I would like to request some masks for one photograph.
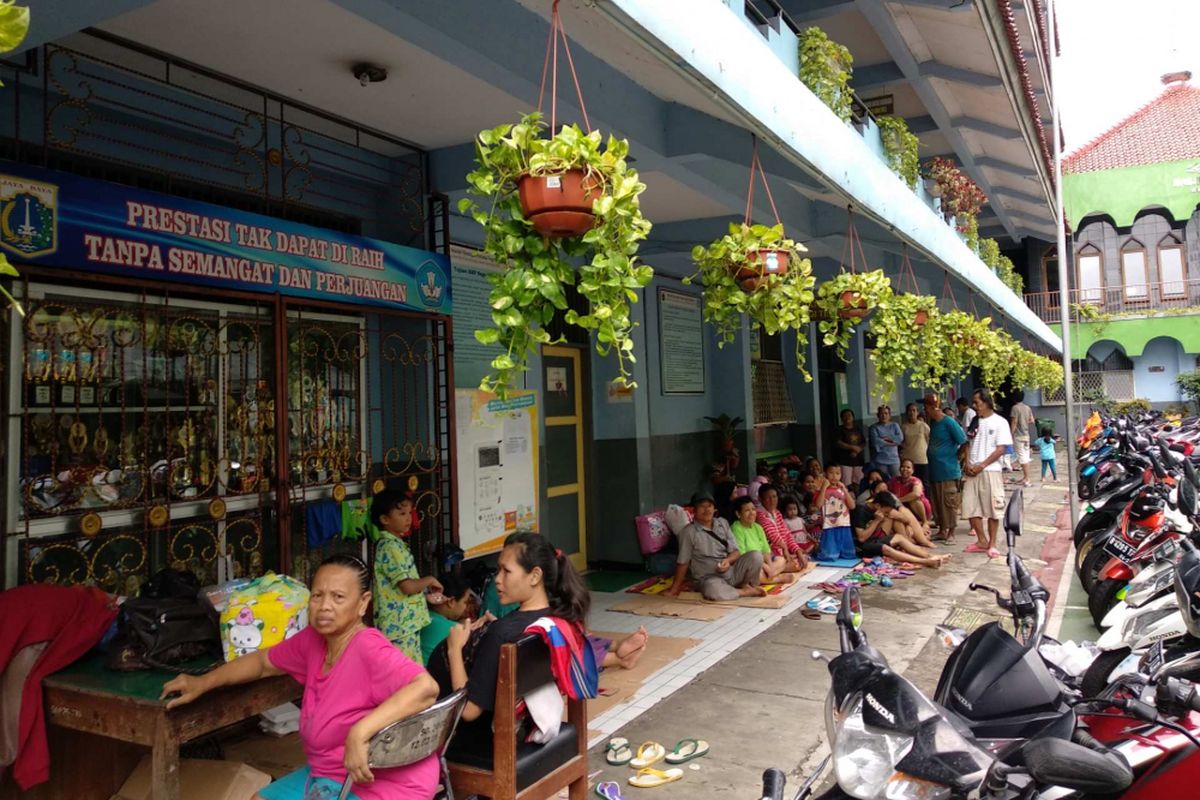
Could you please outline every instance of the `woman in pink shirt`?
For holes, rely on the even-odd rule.
[[[308,767],[261,790],[261,798],[307,796],[312,787],[330,788],[335,798],[348,774],[354,779],[352,798],[368,800],[403,797],[426,800],[433,797],[438,784],[439,764],[437,754],[405,767],[370,770],[367,762],[369,738],[383,728],[428,708],[437,699],[438,687],[433,678],[388,641],[378,630],[366,626],[362,619],[370,600],[371,571],[359,558],[336,554],[321,564],[313,578],[308,610],[310,626],[275,646],[238,658],[202,676],[181,675],[164,684],[162,696],[179,695],[167,701],[167,709],[188,703],[214,688],[287,673],[304,686],[299,732]]]

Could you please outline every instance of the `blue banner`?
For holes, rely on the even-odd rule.
[[[0,160],[0,248],[16,261],[125,276],[182,282],[197,286],[283,294],[298,297],[451,314],[450,259],[440,254],[241,211]]]

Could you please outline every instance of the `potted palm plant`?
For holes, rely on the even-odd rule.
[[[617,354],[620,385],[633,386],[628,365],[634,360],[630,305],[653,277],[653,270],[637,260],[637,248],[652,226],[641,214],[639,198],[645,187],[627,161],[628,143],[610,136],[606,143],[598,131],[584,132],[576,125],[564,125],[557,133],[549,131],[537,112],[524,116],[519,122],[481,131],[476,140],[476,169],[467,175],[469,195],[458,205],[485,229],[484,251],[504,269],[489,278],[493,287],[490,297],[493,327],[474,332],[480,343],[498,345],[502,351],[491,361],[492,372],[481,381],[481,388],[503,397],[514,379],[525,370],[529,352],[552,339],[544,327],[562,310],[565,322],[595,333],[597,352]],[[574,286],[589,304],[585,315],[568,309],[566,289]]]

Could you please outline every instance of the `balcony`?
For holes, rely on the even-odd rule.
[[[1193,309],[1200,315],[1200,278],[1185,280],[1163,281],[1146,284],[1084,289],[1073,288],[1068,292],[1070,306],[1090,306],[1098,314],[1113,316],[1140,316],[1154,314],[1173,309]],[[1046,323],[1061,323],[1060,293],[1054,292],[1029,293],[1024,295],[1025,304]],[[1087,311],[1082,315],[1075,312],[1071,314],[1073,321],[1089,322]]]

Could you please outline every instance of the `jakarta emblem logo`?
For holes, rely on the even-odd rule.
[[[0,247],[19,256],[29,258],[51,254],[57,250],[57,186],[8,175],[0,175]]]

